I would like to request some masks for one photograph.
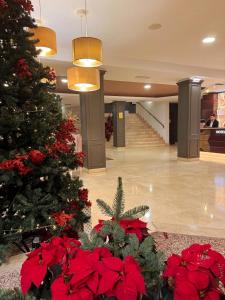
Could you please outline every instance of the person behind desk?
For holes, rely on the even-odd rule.
[[[219,127],[219,123],[217,119],[216,121],[216,117],[215,114],[212,114],[207,122],[206,121],[205,127],[213,128],[217,128]]]

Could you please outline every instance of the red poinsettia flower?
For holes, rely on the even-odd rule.
[[[142,241],[148,234],[147,223],[144,222],[139,219],[123,219],[118,222],[120,226],[124,229],[126,234],[136,234],[137,238],[138,236],[139,241]],[[99,220],[99,222],[94,228],[98,233],[102,228],[104,224],[104,222],[103,220]],[[114,220],[114,219],[115,218],[111,219]]]
[[[65,282],[65,279],[62,275],[55,280],[51,286],[52,296],[52,300],[93,300],[94,296],[92,292],[86,287],[81,284],[80,286],[75,286],[75,287],[70,284]]]
[[[204,298],[204,300],[219,300],[221,299],[220,295],[217,290],[213,289],[212,289],[208,291]]]
[[[142,241],[144,237],[148,236],[148,234],[147,223],[142,221],[139,219],[126,219],[119,221],[120,226],[124,229],[127,234],[136,234],[137,238],[138,236],[139,241]]]
[[[44,160],[46,157],[46,155],[40,151],[38,150],[31,150],[29,153],[29,158],[33,164],[41,164]]]
[[[99,285],[98,295],[104,294],[108,297],[115,297],[119,300],[136,300],[138,296],[142,295],[146,293],[144,279],[142,275],[139,267],[137,263],[133,257],[127,256],[123,262],[118,257],[111,257],[103,259],[103,263],[106,268],[105,272],[104,272]]]
[[[103,260],[113,255],[111,253],[107,248],[95,248],[92,252],[88,251],[79,251],[74,259],[70,260],[68,269],[67,274],[70,275],[76,274],[70,279],[70,284],[74,287],[80,286],[84,281],[87,288],[91,290],[96,295],[98,287],[101,274],[104,272]]]
[[[174,277],[177,273],[179,266],[180,268],[181,262],[182,260],[180,256],[178,255],[173,254],[173,255],[168,258],[166,268],[164,271],[164,277]]]
[[[62,267],[66,264],[68,257],[73,257],[73,255],[79,251],[80,242],[74,239],[66,238],[55,237],[49,242],[41,243],[41,247],[31,252],[28,256],[27,260],[23,263],[21,271],[21,288],[24,294],[26,294],[30,288],[32,283],[38,288],[44,279],[47,272],[48,268],[56,264],[62,265]]]
[[[34,251],[30,254],[28,255],[28,259],[23,263],[21,271],[21,287],[24,294],[26,294],[30,288],[32,283],[38,288],[41,284],[47,272],[48,267],[51,263],[54,257],[55,252],[55,248],[49,249],[43,249],[41,248]]]
[[[61,211],[63,212],[58,212],[53,214],[52,217],[56,223],[57,225],[61,226],[65,226],[70,220],[74,218],[75,214],[68,214],[64,212],[66,211]]]
[[[211,249],[211,247],[209,244],[203,245],[195,244],[182,251],[181,256],[173,255],[168,259],[166,268],[164,272],[164,277],[173,277],[175,286],[174,293],[174,299],[178,300],[185,299],[210,299],[215,300],[219,299],[220,290],[218,285],[219,281],[223,283],[225,282],[225,261],[224,257],[217,252]]]
[[[189,271],[187,275],[187,277],[188,281],[192,283],[196,288],[199,291],[204,290],[208,288],[210,283],[210,279],[209,272],[205,271]]]
[[[180,281],[177,285],[174,291],[174,300],[198,300],[200,299],[197,291],[194,285],[187,281]]]

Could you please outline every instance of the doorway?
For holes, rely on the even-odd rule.
[[[170,145],[173,145],[177,143],[178,121],[178,103],[170,103],[169,108],[169,118],[170,122],[169,129],[169,139]]]

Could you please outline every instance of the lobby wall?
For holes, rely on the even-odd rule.
[[[218,122],[219,120],[220,127],[223,127],[225,124],[225,93],[208,93],[210,94],[203,95],[201,103],[201,118],[207,120],[209,119],[210,114],[215,113],[217,116]]]
[[[139,115],[153,128],[154,128],[157,133],[162,137],[166,144],[169,144],[169,102],[167,101],[160,101],[156,100],[158,101],[142,101],[141,104],[142,105],[156,117],[164,126],[164,128],[152,117],[137,103],[137,108],[136,106],[137,114]]]

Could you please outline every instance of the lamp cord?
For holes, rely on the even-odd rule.
[[[85,14],[86,28],[86,38],[88,35],[88,30],[87,17],[87,0],[85,0]]]
[[[40,26],[42,22],[42,13],[41,0],[39,0],[39,10],[40,22]]]
[[[83,16],[81,14],[81,36],[83,36]]]

